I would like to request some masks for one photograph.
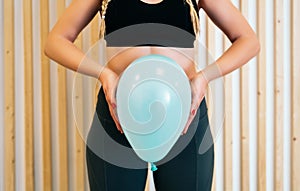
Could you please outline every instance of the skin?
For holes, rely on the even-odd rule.
[[[211,75],[205,70],[197,72],[192,61],[188,59],[180,53],[167,48],[157,47],[141,47],[131,48],[120,53],[111,60],[104,69],[92,66],[88,69],[81,72],[99,79],[102,85],[109,107],[111,115],[114,120],[119,131],[123,133],[121,126],[116,116],[116,101],[114,97],[117,83],[119,78],[119,74],[136,58],[150,54],[160,54],[168,56],[177,61],[184,70],[190,80],[192,91],[192,104],[189,118],[182,134],[186,133],[206,92],[208,83],[218,77],[223,76],[239,68],[246,63],[259,52],[260,46],[259,42],[254,32],[240,12],[234,7],[230,0],[200,0],[198,4],[199,9],[202,8],[210,18],[224,33],[232,43],[230,47],[222,56],[218,58],[214,64],[220,73],[219,75]],[[82,30],[92,19],[98,12],[100,5],[100,0],[74,0],[69,6],[50,32],[47,39],[44,50],[45,54],[50,58],[64,66],[72,70],[77,71],[81,61],[85,57],[84,53],[73,44],[78,35]],[[163,0],[141,0],[146,3],[153,4],[161,2]]]

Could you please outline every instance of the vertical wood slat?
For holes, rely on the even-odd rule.
[[[59,114],[59,146],[60,144],[59,152],[60,156],[59,154],[60,162],[59,160],[60,166],[60,190],[68,190],[68,165],[67,139],[68,141],[67,132],[67,128],[66,99],[66,72],[64,68],[60,67],[58,68],[58,72],[59,80],[58,78],[59,87],[58,92],[60,96],[59,97],[59,103],[60,103],[58,108]]]
[[[283,170],[282,165],[283,167],[283,143],[282,145],[283,137],[283,115],[276,115],[279,111],[283,112],[283,82],[282,78],[283,74],[283,51],[279,51],[283,46],[283,17],[282,6],[283,0],[275,0],[274,3],[274,23],[275,25],[274,34],[276,34],[276,37],[274,37],[274,56],[273,54],[275,64],[274,65],[274,70],[275,74],[274,81],[274,99],[275,103],[274,108],[275,109],[274,114],[274,143],[274,183],[274,190],[282,190]]]
[[[15,188],[17,191],[21,191],[25,189],[25,151],[24,147],[25,139],[25,127],[24,122],[25,124],[24,116],[25,118],[24,112],[25,110],[24,105],[25,101],[24,99],[25,95],[24,78],[25,80],[24,73],[24,32],[23,23],[24,25],[23,18],[23,2],[20,0],[14,0],[14,34],[13,32],[14,40],[14,53],[15,51],[14,58],[15,67],[14,73],[15,83],[14,87],[15,99],[15,159],[16,157],[15,163],[16,167],[15,172]]]
[[[99,39],[99,35],[100,21],[99,14],[97,14],[93,19],[90,24],[90,36],[91,36],[90,40],[92,47]]]
[[[233,167],[232,159],[233,155],[233,148],[232,143],[233,145],[232,134],[233,136],[232,129],[233,131],[232,124],[232,108],[232,100],[233,102],[232,95],[233,91],[232,90],[232,74],[230,74],[225,76],[225,85],[224,83],[225,89],[225,122],[224,131],[225,146],[226,152],[224,152],[225,154],[225,177],[224,175],[225,183],[225,189],[223,190],[233,190],[233,183],[232,179]],[[223,39],[225,40],[224,45],[226,51],[229,47],[230,47],[231,43],[228,38]]]
[[[249,62],[243,66],[240,70],[240,79],[241,77],[240,86],[240,110],[241,114],[240,123],[240,154],[239,159],[241,164],[240,175],[241,182],[240,183],[240,190],[249,190],[249,174],[250,170],[249,155],[253,155],[252,154],[249,150],[250,138],[250,134],[249,129],[252,127],[249,127],[249,104],[253,104],[248,101],[250,99],[249,95],[249,91],[254,91],[251,89],[249,89],[249,79],[250,81],[249,75],[250,67]],[[240,0],[240,10],[243,15],[248,19],[247,17],[250,11],[248,7],[248,1],[242,0]]]
[[[76,142],[75,136],[76,130],[76,125],[73,113],[73,103],[72,96],[73,84],[73,80],[74,74],[68,70],[67,75],[67,97],[70,99],[67,99],[67,108],[68,114],[67,118],[68,134],[68,172],[69,176],[68,180],[69,190],[75,190],[73,191],[80,190],[76,186],[76,158],[75,154],[76,146],[75,148]]]
[[[241,122],[242,117],[241,112],[241,96],[240,98],[241,90],[241,84],[242,78],[240,69],[236,69],[238,70],[233,71],[231,75],[232,75],[232,155],[233,153],[232,160],[232,190],[236,191],[241,190],[241,185],[242,181],[241,174],[242,167],[241,158]],[[241,9],[239,0],[232,1],[237,8],[237,9]]]
[[[33,122],[33,104],[34,106],[33,97],[33,56],[32,51],[33,53],[32,32],[32,1],[24,1],[23,11],[24,19],[24,65],[25,63],[24,72],[24,79],[25,93],[24,91],[25,99],[24,97],[25,103],[25,107],[24,105],[25,111],[24,110],[25,119],[24,117],[25,123],[25,148],[24,146],[25,152],[25,190],[27,191],[34,190],[34,144],[33,140],[34,138],[33,127],[34,129]]]
[[[232,184],[233,184],[232,189],[235,191],[237,191],[241,189],[241,167],[242,167],[240,158],[241,154],[241,142],[240,144],[241,136],[241,120],[240,120],[242,116],[239,114],[241,113],[240,108],[240,100],[241,102],[240,95],[240,84],[241,78],[239,69],[238,69],[232,73],[232,152],[233,156],[232,157],[232,180],[234,180]]]
[[[67,71],[67,88],[66,86],[68,100],[67,98],[67,109],[68,117],[67,115],[68,139],[68,172],[69,176],[68,181],[68,186],[69,190],[74,190],[76,191],[83,190],[76,186],[77,183],[76,178],[77,174],[76,159],[76,141],[75,137],[76,129],[76,125],[73,113],[73,102],[72,98],[73,83],[74,73],[70,71]],[[71,2],[70,0],[66,0],[65,4],[67,8],[70,4]],[[77,39],[74,43],[76,44]]]
[[[59,168],[60,186],[60,190],[68,190],[68,161],[67,142],[68,138],[67,133],[67,110],[66,105],[67,107],[66,100],[66,69],[59,65],[58,68],[58,101],[59,105],[58,106],[58,122],[59,132],[58,130],[59,136]],[[61,0],[57,1],[57,18],[59,18],[62,14],[65,9],[65,2],[64,0]]]
[[[293,99],[292,112],[293,110],[292,118],[293,116],[292,127],[293,127],[292,132],[293,141],[292,144],[292,190],[296,191],[300,189],[300,163],[298,162],[300,157],[300,127],[299,129],[300,123],[300,89],[299,87],[300,77],[299,73],[300,69],[300,53],[299,55],[300,49],[300,36],[298,35],[300,32],[300,11],[299,13],[300,7],[300,2],[297,0],[293,0],[292,5],[293,9],[291,10],[293,16],[292,23],[292,38],[293,36],[292,45],[292,63],[293,63],[292,67],[293,73],[292,72],[293,80],[292,85]]]
[[[216,150],[217,141],[218,142],[220,142],[220,137],[218,136],[222,136],[219,132],[215,132],[214,130],[215,128],[215,124],[213,123],[213,119],[215,116],[215,110],[210,106],[215,104],[211,96],[212,95],[214,90],[215,90],[214,86],[210,83],[207,95],[208,95],[206,99],[207,100],[208,112],[209,120],[213,135],[215,147],[215,157],[214,166],[215,166],[214,170],[214,174],[213,185],[212,189],[217,191],[220,190],[219,182],[224,180],[221,178],[220,180],[220,170],[217,166],[218,161],[217,161],[219,153]],[[216,57],[212,51],[213,50],[215,49],[215,29],[212,22],[209,18],[207,18],[206,27],[207,32],[205,37],[206,39],[206,46],[208,50],[208,56],[206,65],[210,64],[210,56],[212,57]],[[216,133],[219,133],[217,138]]]
[[[0,112],[0,169],[4,169],[4,159],[5,155],[4,151],[5,149],[4,145],[5,133],[5,126],[4,117],[5,113],[4,100],[5,95],[4,94],[4,64],[0,64]],[[0,63],[4,63],[4,37],[4,1],[0,0]],[[0,190],[4,190],[4,170],[0,170]]]
[[[241,90],[240,91],[241,78],[241,74],[240,69],[236,69],[238,70],[233,71],[231,75],[232,75],[232,155],[233,153],[232,160],[232,181],[232,189],[233,191],[237,191],[241,189],[241,168],[242,168],[240,155],[241,157],[241,141],[240,143],[241,135],[241,117],[242,117],[240,109],[240,104],[241,100],[240,96]],[[233,0],[233,3],[237,9],[240,9],[240,1],[238,0]]]
[[[215,144],[215,155],[216,153],[215,160],[216,175],[215,180],[215,187],[216,191],[223,190],[224,190],[224,131],[223,127],[216,127],[216,125],[221,125],[215,121],[220,121],[223,116],[222,115],[224,114],[222,108],[224,108],[223,103],[224,105],[222,98],[220,99],[214,100],[214,106],[213,111],[219,113],[214,117],[218,118],[213,121],[211,121],[211,123],[214,128],[218,129],[218,134],[216,137],[217,138]],[[222,94],[223,88],[221,84],[222,83],[215,83],[212,87],[213,94],[217,95]],[[220,129],[217,128],[222,128]]]
[[[5,152],[4,161],[4,181],[5,183],[4,190],[15,190],[15,117],[14,90],[14,36],[11,34],[14,34],[14,1],[4,1],[4,27],[5,25],[4,32],[4,53],[5,51],[4,60],[4,86],[5,98],[4,102],[5,110],[4,123],[5,121],[4,138],[4,154]]]
[[[50,100],[51,108],[50,112],[51,118],[51,149],[52,157],[51,155],[52,167],[52,186],[53,190],[59,190],[60,188],[60,157],[59,153],[60,149],[59,138],[60,137],[59,132],[59,102],[58,83],[59,85],[58,78],[58,64],[54,63],[56,62],[52,60],[50,60]],[[48,9],[49,11],[49,30],[51,30],[57,20],[57,5],[58,1],[54,0],[56,1],[49,1]]]
[[[247,64],[240,69],[241,80],[240,85],[240,99],[241,103],[240,104],[241,118],[240,129],[241,127],[240,134],[240,140],[241,144],[240,149],[240,160],[241,166],[240,173],[241,179],[240,186],[241,186],[240,190],[249,190],[249,169],[250,171],[249,162],[249,155],[253,153],[249,153],[249,142],[250,138],[249,131],[249,122],[248,111],[249,107],[248,98],[249,100],[248,92],[253,90],[248,90],[249,72],[249,65]]]
[[[241,160],[241,141],[240,143],[241,137],[241,117],[242,117],[240,109],[240,104],[241,100],[240,96],[241,92],[240,88],[241,84],[241,74],[240,69],[238,69],[231,73],[232,77],[232,119],[231,117],[232,125],[232,181],[233,179],[232,186],[232,190],[237,191],[241,189],[241,167],[242,169]],[[239,0],[232,1],[237,8],[238,9],[240,9],[240,4]]]
[[[93,96],[92,94],[94,89],[91,84],[91,79],[86,75],[82,75],[82,89],[83,93],[82,95],[83,103],[82,107],[83,111],[83,125],[81,133],[84,135],[86,135],[88,128],[87,126],[90,124],[90,116],[94,116],[91,113],[91,105],[93,105],[94,99],[93,101]],[[86,54],[90,53],[88,52],[92,47],[91,41],[92,39],[91,34],[92,28],[91,30],[92,23],[91,23],[83,30],[82,35],[82,51],[86,53]]]
[[[274,4],[273,0],[266,0],[266,8],[265,12],[266,26],[265,32],[266,31],[265,41],[266,45],[266,88],[267,86],[266,93],[266,138],[266,167],[266,191],[274,191],[274,173],[275,175],[274,166],[274,136],[274,119],[275,121],[274,114],[274,102],[275,104],[274,96],[275,98],[274,91],[275,86],[274,81],[274,61],[275,63],[274,56],[274,17]]]
[[[76,124],[78,125],[76,128],[75,134],[76,146],[76,169],[77,173],[76,180],[76,187],[80,189],[78,190],[85,190],[87,185],[86,181],[85,180],[86,171],[85,166],[85,159],[84,155],[85,147],[85,143],[83,138],[83,134],[82,129],[85,127],[82,127],[84,123],[83,115],[82,115],[78,118],[76,119],[78,123]],[[83,103],[82,99],[83,91],[83,86],[82,77],[79,82],[77,91],[75,92],[77,95],[77,107],[78,107],[82,108],[81,112],[82,114],[83,108]],[[81,127],[81,131],[79,130]]]
[[[283,69],[283,51],[282,49],[284,41],[283,36],[284,36],[283,25],[284,21],[283,16],[283,0],[277,0],[275,3],[275,7],[274,11],[275,11],[276,30],[275,49],[276,51],[274,56],[275,60],[275,89],[275,109],[274,113],[275,117],[275,138],[274,136],[275,144],[275,151],[274,155],[275,159],[275,164],[274,168],[275,174],[274,186],[276,190],[283,190],[283,152],[283,134],[284,128],[283,117],[283,113],[284,107],[283,102],[284,98]]]
[[[85,159],[83,155],[85,143],[82,138],[83,132],[83,126],[84,122],[83,115],[83,104],[84,106],[83,99],[83,80],[81,76],[78,80],[78,82],[76,85],[76,89],[75,94],[77,109],[79,109],[78,113],[82,115],[76,116],[76,122],[77,122],[75,138],[76,142],[76,168],[77,172],[76,183],[76,187],[81,189],[84,190],[85,188],[85,178],[84,180],[83,176],[85,173],[84,163]]]
[[[214,91],[218,88],[217,87],[216,83],[210,83],[206,99],[208,107],[208,113],[209,119],[214,141],[215,153],[215,157],[214,166],[215,164],[213,181],[212,190],[221,190],[223,185],[224,180],[223,177],[223,169],[219,168],[218,169],[219,165],[223,165],[223,162],[219,160],[218,156],[223,156],[223,154],[217,151],[217,145],[221,146],[222,148],[223,140],[223,135],[221,131],[216,131],[217,128],[216,109],[212,107],[216,104],[214,99],[212,95],[213,95],[217,92]],[[199,64],[203,67],[209,64],[214,61],[217,55],[216,44],[216,40],[215,35],[216,37],[215,27],[210,19],[206,17],[205,24],[206,29],[205,34],[203,41],[205,41],[205,45],[208,51],[205,59],[207,63],[203,64]],[[222,184],[220,187],[220,182],[222,182]]]
[[[58,67],[56,63],[54,61],[50,60],[50,102],[51,106],[50,113],[50,117],[51,121],[50,122],[51,126],[50,131],[51,129],[50,139],[51,137],[50,143],[51,141],[51,156],[52,174],[51,172],[52,180],[52,184],[53,190],[59,190],[60,174],[59,175],[60,170],[59,165],[60,165],[59,150],[59,124],[58,120],[59,114],[58,115],[59,111],[58,109],[59,105],[58,96],[59,98],[58,91],[58,80],[57,76]],[[50,12],[52,12],[51,10],[50,8]]]
[[[82,136],[86,137],[85,136],[89,128],[87,127],[89,123],[90,109],[89,111],[90,106],[93,101],[91,93],[92,93],[92,89],[91,85],[90,80],[86,75],[78,74],[80,75],[81,83],[78,90],[79,97],[81,100],[81,102],[79,102],[79,106],[81,107],[82,111],[81,126],[78,126],[79,128],[77,140],[78,147],[78,151],[82,151],[84,150],[84,146],[82,143],[84,142],[80,142]],[[88,52],[91,47],[91,23],[89,23],[89,25],[84,29],[82,33],[81,50],[86,53]],[[79,152],[78,155],[78,161],[79,165],[85,164],[84,163],[86,158],[81,156],[82,152]]]
[[[287,191],[291,190],[291,132],[292,125],[291,117],[292,119],[291,112],[291,101],[292,97],[291,93],[291,85],[292,80],[291,69],[292,62],[291,55],[292,57],[291,50],[291,41],[292,33],[291,28],[292,30],[291,24],[292,20],[291,19],[292,12],[291,7],[291,0],[284,0],[283,3],[283,61],[283,73],[284,71],[283,78],[283,117],[283,189],[281,190]]]
[[[248,113],[249,123],[248,121],[249,127],[249,159],[248,157],[249,163],[249,191],[256,191],[258,188],[257,184],[258,174],[258,146],[257,142],[258,140],[257,135],[258,117],[257,115],[258,111],[258,94],[257,96],[258,89],[258,85],[257,58],[253,58],[249,63],[249,71],[248,82],[249,86],[248,97],[248,102],[249,108]],[[257,31],[257,0],[248,1],[248,20],[250,24],[254,31]]]
[[[224,128],[223,124],[224,116],[224,93],[223,80],[224,79],[220,78],[210,83],[212,84],[212,93],[214,96],[213,98],[212,111],[215,116],[212,121],[213,130],[214,129],[216,129],[216,133],[218,133],[214,136],[217,138],[215,146],[216,159],[216,191],[223,190],[224,190]],[[217,59],[222,54],[223,50],[223,36],[220,30],[216,28],[215,27],[214,35],[215,39],[214,44],[214,55]]]
[[[44,45],[48,34],[49,28],[49,12],[48,8],[49,2],[48,0],[40,0],[40,17],[44,19],[40,19],[41,49],[41,71],[42,79],[41,83],[42,93],[42,125],[43,131],[42,129],[43,151],[43,175],[44,191],[52,191],[52,179],[51,174],[52,176],[51,153],[51,125],[50,110],[51,106],[50,101],[50,74],[49,59],[44,55],[43,50]]]
[[[79,126],[77,126],[76,129],[75,133],[76,147],[76,170],[77,174],[76,179],[76,186],[78,190],[85,190],[86,185],[85,176],[86,176],[85,161],[84,153],[85,149],[85,143],[82,137],[82,133],[78,130]],[[82,90],[83,88],[81,83],[81,87],[79,87],[78,91],[79,99],[82,99],[83,92]],[[83,118],[79,119],[75,119],[78,120],[79,124],[83,125]],[[79,106],[83,107],[83,103],[82,100],[79,104]]]
[[[266,70],[266,64],[258,64],[258,120],[258,152],[259,150],[258,157],[258,172],[259,176],[258,181],[258,191],[265,191],[266,189],[265,184],[266,186],[266,146],[265,148],[266,140],[266,99],[265,101],[266,93],[266,74],[265,76]],[[264,41],[266,35],[265,28],[266,22],[265,17],[266,1],[258,1],[258,21],[259,19],[258,28],[258,36],[261,42],[261,49],[260,53],[258,57],[258,63],[265,63],[266,55],[265,57],[266,51],[266,45]]]
[[[42,108],[42,74],[41,76],[42,71],[41,56],[42,56],[41,51],[41,32],[40,28],[41,24],[40,10],[41,6],[40,5],[40,1],[36,1],[32,0],[32,31],[33,39],[32,37],[33,49],[32,53],[33,57],[33,84],[34,88],[33,90],[34,106],[33,110],[34,130],[34,178],[35,185],[34,186],[34,190],[44,190],[44,181],[45,175],[44,177],[43,150],[43,122],[42,115],[43,117]]]
[[[66,76],[67,80],[67,85],[66,89],[67,97],[67,114],[68,140],[68,175],[68,186],[69,190],[80,191],[84,191],[83,183],[78,180],[82,180],[82,178],[77,180],[77,176],[84,177],[84,173],[78,173],[80,167],[76,165],[76,140],[77,130],[73,112],[73,86],[74,72],[68,70]],[[65,5],[67,7],[69,6],[71,2],[70,0],[66,0]],[[78,38],[75,42],[76,45],[78,40]]]
[[[72,99],[76,99],[72,101],[72,113],[74,113],[74,110],[77,109],[76,113],[79,113],[79,116],[75,115],[75,132],[74,137],[75,135],[75,153],[76,175],[76,182],[76,186],[77,190],[85,190],[85,178],[86,174],[85,167],[85,156],[84,158],[85,143],[83,139],[82,138],[82,130],[84,122],[83,121],[83,95],[82,78],[78,79],[77,75],[76,80],[78,80],[75,87],[72,82],[72,88],[74,88],[72,91]],[[83,45],[83,34],[81,33],[75,42],[76,46],[82,49]]]
[[[85,149],[86,138],[85,140],[81,138],[88,134],[87,130],[90,128],[88,126],[91,113],[90,112],[90,106],[94,100],[92,99],[93,95],[91,95],[91,94],[93,90],[91,86],[90,80],[87,76],[83,75],[82,74],[80,78],[81,80],[80,89],[78,89],[78,93],[80,96],[81,100],[82,101],[78,103],[82,110],[82,115],[80,119],[81,121],[81,126],[77,126],[80,128],[79,129],[77,136],[78,156],[78,164],[84,172],[86,172],[85,165],[84,167],[85,161],[85,157],[81,155]],[[88,52],[91,47],[91,43],[92,39],[91,35],[92,29],[92,23],[89,23],[87,27],[82,31],[81,40],[81,50],[86,53]],[[87,183],[85,179],[83,179],[84,187],[85,190],[87,186]]]
[[[232,83],[232,75],[229,75],[225,77],[225,114],[225,119],[224,134],[225,148],[223,148],[227,151],[223,154],[225,154],[225,163],[224,161],[225,167],[224,177],[225,181],[225,186],[224,190],[233,190],[232,174],[233,166],[232,160],[233,154],[232,155],[233,151],[232,143],[233,145],[232,138],[232,120],[229,119],[232,119],[232,109],[230,106],[232,103],[232,89],[230,88]]]
[[[241,114],[240,123],[240,154],[239,159],[241,164],[240,175],[241,182],[240,183],[240,190],[249,190],[249,173],[250,169],[249,162],[249,155],[253,155],[249,151],[249,145],[250,137],[249,128],[250,130],[249,123],[249,104],[253,104],[248,101],[250,99],[249,95],[249,91],[254,91],[251,89],[249,89],[249,79],[250,81],[249,75],[250,68],[249,63],[249,62],[243,66],[240,70],[240,109]],[[242,0],[240,0],[240,10],[243,15],[248,19],[247,17],[250,10],[248,8],[248,1]]]

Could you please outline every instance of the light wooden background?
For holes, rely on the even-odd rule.
[[[0,145],[0,191],[43,190],[56,190],[63,191],[88,190],[86,175],[84,155],[84,145],[77,131],[72,110],[72,97],[73,73],[50,61],[43,53],[42,48],[49,30],[71,0],[0,0]],[[244,190],[279,191],[300,190],[300,151],[299,147],[300,135],[300,45],[300,2],[296,0],[235,0],[234,4],[239,8],[257,32],[262,47],[259,56],[241,69],[225,77],[225,86],[224,90],[218,90],[220,95],[224,94],[223,106],[217,115],[225,115],[224,127],[216,144],[216,160],[214,183],[214,190]],[[228,41],[205,16],[205,13],[201,12],[202,41],[216,59],[229,45]],[[76,41],[76,45],[87,51],[92,44],[97,41],[99,21],[97,16],[93,21],[83,32]],[[92,95],[94,88],[83,86],[79,83],[75,96],[78,105],[84,109],[83,98],[86,94]],[[81,112],[82,117],[77,121],[79,125],[83,123],[85,113]]]

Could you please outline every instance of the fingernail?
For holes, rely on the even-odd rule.
[[[192,115],[195,115],[196,110],[194,108],[192,111]]]

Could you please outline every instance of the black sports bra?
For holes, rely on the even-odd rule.
[[[105,17],[106,29],[106,33],[105,37],[108,42],[108,44],[121,46],[146,45],[172,46],[175,47],[191,47],[195,36],[190,14],[190,6],[183,0],[163,0],[156,4],[149,4],[139,0],[111,0],[107,8]],[[195,10],[197,10],[197,4],[195,0],[192,0],[194,5]]]

